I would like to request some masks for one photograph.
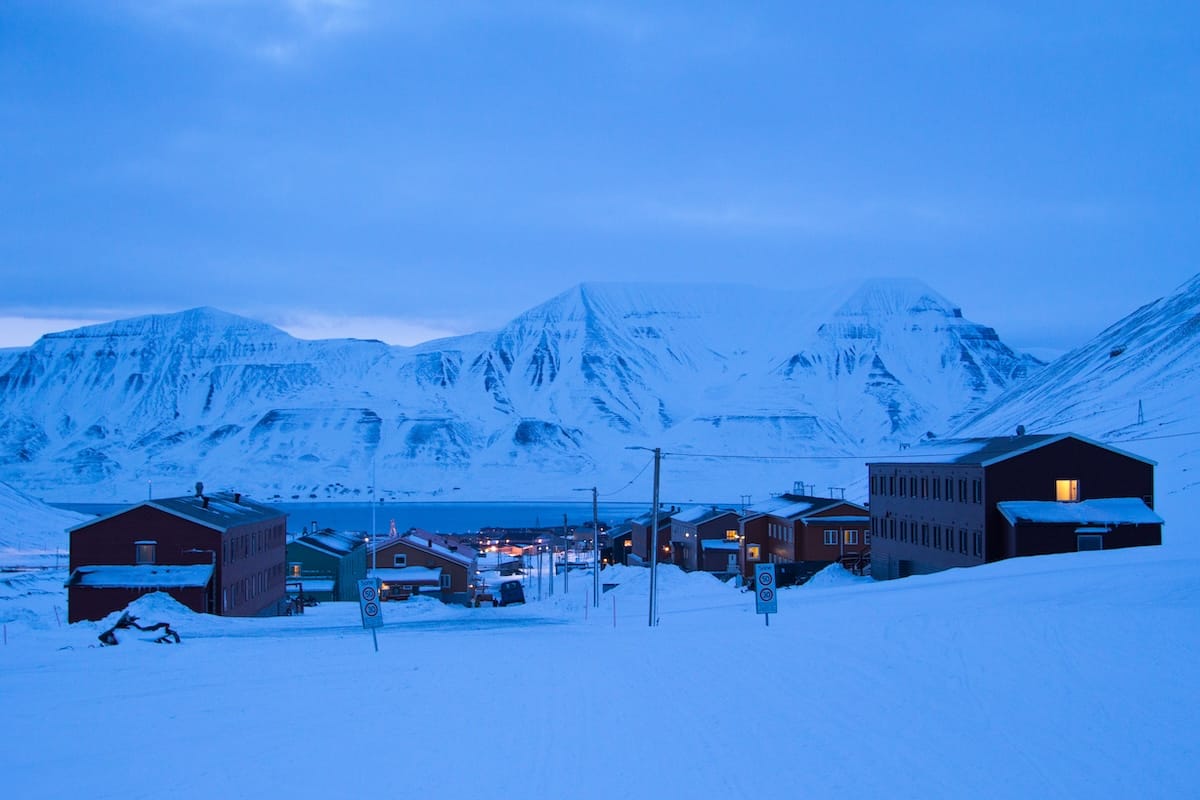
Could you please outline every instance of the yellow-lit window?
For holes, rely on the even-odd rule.
[[[747,561],[759,561],[761,557],[760,554],[760,546],[756,544],[747,545],[746,551],[747,553]]]
[[[725,530],[725,541],[735,541],[739,539],[739,535],[737,530]]]
[[[1059,502],[1079,502],[1079,481],[1076,479],[1060,479],[1056,481],[1056,500]]]

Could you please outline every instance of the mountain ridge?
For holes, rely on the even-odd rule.
[[[990,327],[965,320],[959,307],[918,280],[879,280],[821,290],[764,289],[737,285],[584,283],[529,309],[501,328],[402,347],[371,340],[299,340],[270,325],[208,307],[105,323],[44,336],[0,373],[0,478],[60,500],[127,499],[147,484],[191,486],[196,480],[256,492],[260,499],[361,498],[377,469],[381,495],[397,499],[476,495],[484,498],[561,495],[582,483],[624,484],[641,464],[626,448],[658,445],[676,453],[671,478],[708,496],[734,488],[763,492],[788,488],[797,469],[784,460],[793,455],[830,459],[819,469],[855,479],[836,463],[869,446],[913,439],[982,407],[1042,362],[1008,349]],[[739,451],[778,455],[778,461],[734,466],[704,456]]]

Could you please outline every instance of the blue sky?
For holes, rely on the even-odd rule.
[[[366,0],[115,0],[109,2],[6,0],[0,17],[0,346],[30,344],[39,333],[93,320],[210,305],[276,323],[300,335],[359,335],[405,344],[440,334],[492,328],[581,281],[744,282],[761,286],[799,286],[880,275],[920,277],[1017,347],[1070,348],[1200,271],[1200,13],[1196,3],[876,3],[370,2]]]

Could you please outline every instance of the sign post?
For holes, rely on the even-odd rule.
[[[755,565],[755,587],[756,613],[765,615],[766,626],[769,626],[769,618],[772,613],[777,613],[777,599],[775,573],[775,565],[771,563],[760,563]]]
[[[370,629],[372,633],[375,651],[378,652],[378,645],[376,629],[383,625],[379,593],[379,580],[374,578],[358,580],[358,591],[363,628]]]

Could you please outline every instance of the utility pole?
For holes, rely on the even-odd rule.
[[[564,576],[563,580],[564,584],[564,594],[569,595],[569,573],[570,569],[569,560],[569,556],[570,552],[567,515],[564,513]]]
[[[598,527],[598,494],[597,487],[593,486],[592,491],[593,521],[593,606],[598,608],[599,604],[600,584],[599,530]]]
[[[371,534],[372,576],[376,573],[377,562],[376,549],[377,551],[376,530],[376,466],[375,455],[373,451],[372,460],[371,491]]]
[[[654,448],[653,504],[653,526],[651,536],[651,564],[649,610],[649,627],[657,626],[657,596],[656,575],[658,555],[659,500],[661,448]]]

